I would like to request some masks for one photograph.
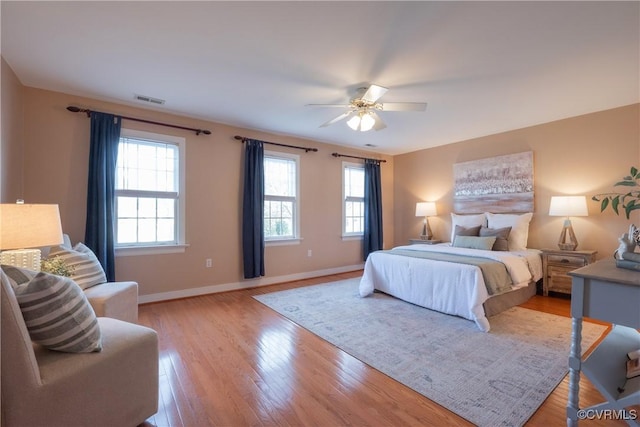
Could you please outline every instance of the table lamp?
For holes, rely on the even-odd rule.
[[[435,202],[417,202],[416,205],[416,211],[415,215],[418,217],[424,217],[423,228],[421,238],[423,240],[431,240],[433,236],[428,222],[428,217],[437,215],[436,205]]]
[[[36,271],[40,271],[41,254],[40,249],[28,249],[61,244],[63,240],[58,204],[25,204],[20,202],[13,204],[0,204],[0,252],[0,263],[24,268]]]
[[[578,243],[572,227],[570,216],[588,216],[587,204],[585,196],[552,196],[550,204],[549,213],[550,216],[565,216],[564,225],[558,243],[559,248],[562,250],[572,251],[576,250]]]

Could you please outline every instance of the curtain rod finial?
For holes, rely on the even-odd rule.
[[[79,112],[85,112],[88,118],[91,114],[91,110],[87,109],[82,109],[78,107],[74,106],[68,106],[67,109],[68,111],[76,113]]]

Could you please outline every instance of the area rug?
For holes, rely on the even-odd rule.
[[[359,278],[253,296],[257,300],[353,356],[479,426],[519,426],[525,423],[566,375],[570,345],[571,319],[522,308],[515,307],[490,318],[491,332],[482,333],[472,321],[431,311],[379,293],[362,299],[358,293]],[[605,326],[583,323],[582,348],[587,350],[605,331]]]

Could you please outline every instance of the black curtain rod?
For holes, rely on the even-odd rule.
[[[306,152],[316,152],[319,150],[316,148],[312,148],[297,146],[285,144],[271,142],[258,140],[264,144],[268,144],[285,147],[303,150]],[[234,139],[244,142],[248,139],[252,139],[236,135]]]
[[[197,136],[201,134],[210,135],[212,131],[201,129],[199,129],[169,124],[143,119],[135,118],[124,116],[117,116],[123,119],[162,126],[192,131],[196,133]],[[82,109],[78,107],[72,106],[68,106],[67,110],[75,113],[80,112],[85,112],[88,118],[93,111],[88,109]]]
[[[349,155],[345,155],[334,152],[333,154],[332,152],[332,156],[337,158],[338,157],[345,157],[359,159],[364,160],[368,160],[384,163],[387,161],[383,159],[378,159],[362,157]]]

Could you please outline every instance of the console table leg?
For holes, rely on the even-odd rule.
[[[569,387],[567,411],[567,425],[571,427],[577,426],[577,415],[579,408],[579,387],[581,363],[581,341],[582,319],[573,317],[572,320],[572,326],[571,343],[569,361]]]

